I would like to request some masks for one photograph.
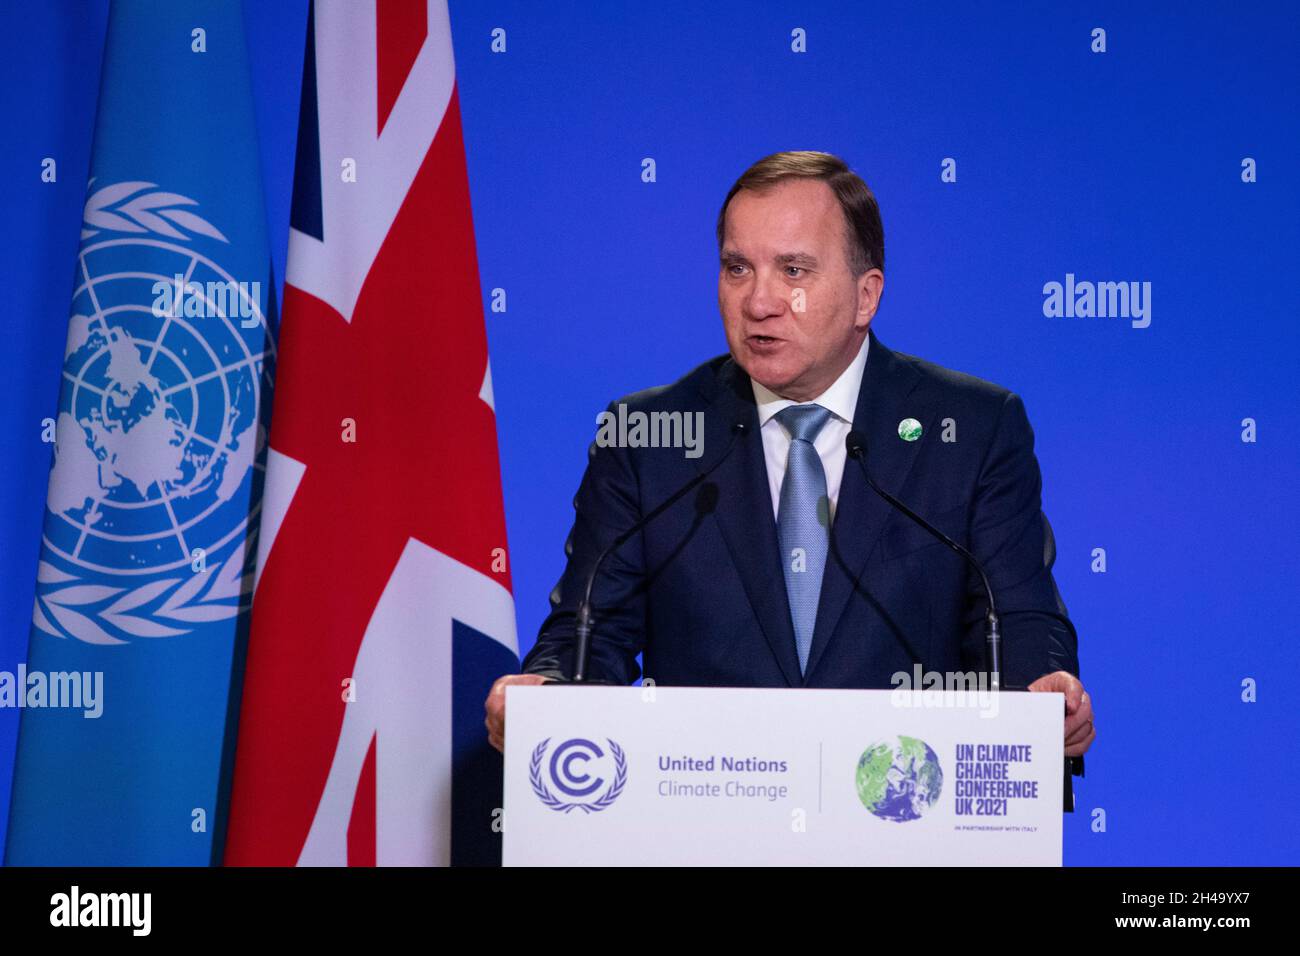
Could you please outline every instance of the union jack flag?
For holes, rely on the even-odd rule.
[[[269,454],[225,862],[234,865],[425,865],[492,862],[501,768],[482,731],[482,702],[494,677],[518,666],[493,402],[448,14],[444,0],[320,0],[309,15],[293,205]]]

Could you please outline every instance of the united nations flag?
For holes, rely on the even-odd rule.
[[[6,863],[62,865],[207,864],[219,845],[229,756],[227,732],[239,708],[231,693],[247,622],[274,353],[272,283],[241,5],[220,0],[179,4],[115,0],[110,17],[81,245],[76,262],[27,672],[103,675],[99,716],[28,693],[21,722]]]

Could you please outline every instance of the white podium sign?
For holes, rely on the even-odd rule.
[[[505,865],[1062,865],[1063,696],[1056,693],[962,693],[931,691],[516,686],[508,688],[503,831]]]

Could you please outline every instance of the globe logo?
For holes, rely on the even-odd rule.
[[[899,735],[893,744],[882,742],[872,744],[861,755],[856,768],[856,788],[860,801],[875,817],[895,822],[904,822],[918,819],[938,801],[942,788],[943,776],[937,755],[925,742],[916,738]]]
[[[34,622],[40,629],[97,643],[121,643],[110,631],[152,637],[185,633],[185,625],[235,616],[245,589],[245,537],[258,504],[253,473],[265,439],[262,388],[271,342],[258,297],[198,248],[219,249],[227,240],[216,228],[187,208],[195,202],[171,192],[149,191],[150,183],[130,182],[103,187],[88,198],[64,364]],[[127,576],[126,587],[106,588],[104,575]],[[183,586],[147,613],[141,610],[178,583]],[[182,292],[158,308],[160,288]],[[159,609],[174,621],[162,626],[154,619]],[[117,603],[103,606],[102,599],[119,595]]]
[[[536,796],[548,808],[566,814],[575,809],[588,813],[599,812],[609,807],[623,791],[627,781],[627,762],[625,753],[615,741],[606,737],[608,751],[592,740],[584,738],[568,738],[551,749],[551,738],[545,738],[534,748],[530,761],[530,784]],[[603,766],[609,773],[608,779],[599,774]],[[547,761],[548,748],[551,756]]]

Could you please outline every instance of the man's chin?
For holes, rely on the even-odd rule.
[[[793,383],[796,377],[784,362],[774,361],[770,358],[747,353],[739,356],[733,351],[733,357],[741,368],[755,381],[777,394],[783,394]]]

